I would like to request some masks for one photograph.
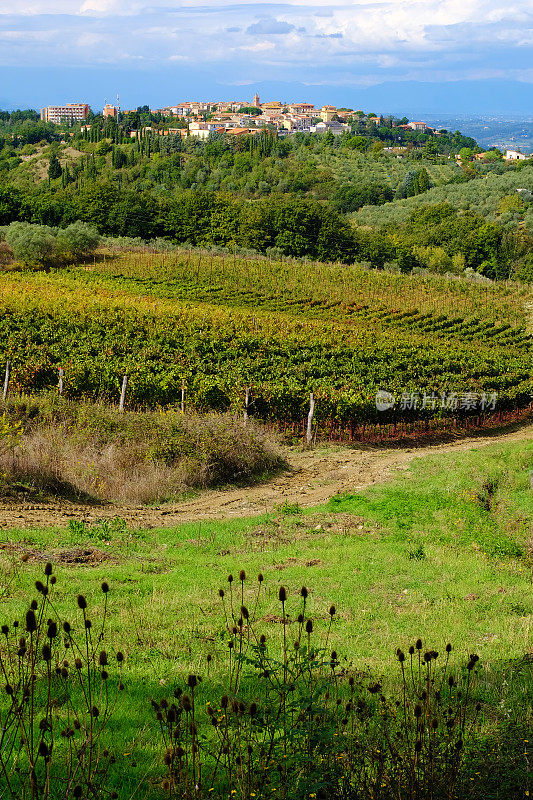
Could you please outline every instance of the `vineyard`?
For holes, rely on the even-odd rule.
[[[316,423],[387,424],[479,414],[479,408],[458,403],[400,406],[381,411],[376,410],[376,391],[385,389],[398,399],[406,395],[497,396],[496,411],[508,413],[531,404],[532,339],[526,330],[527,289],[510,284],[479,285],[437,276],[408,276],[339,265],[239,257],[184,249],[168,253],[102,251],[92,263],[61,270],[4,273],[0,280],[0,361],[11,361],[11,392],[38,392],[56,388],[59,368],[63,368],[65,396],[118,402],[123,375],[129,375],[127,403],[132,408],[180,405],[183,391],[186,408],[199,411],[242,410],[247,389],[250,414],[271,423],[298,424],[307,413],[310,391],[316,396]]]

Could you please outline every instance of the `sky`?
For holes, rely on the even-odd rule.
[[[246,0],[161,0],[161,5],[149,5],[141,0],[0,0],[0,108],[35,107],[72,101],[88,101],[96,110],[119,95],[123,109],[147,104],[154,108],[191,99],[227,99],[250,100],[257,89],[264,100],[325,102],[377,112],[533,113],[533,0],[371,0],[290,0],[273,4]]]

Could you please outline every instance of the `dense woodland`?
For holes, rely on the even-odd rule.
[[[466,270],[491,278],[531,280],[533,273],[533,166],[531,161],[506,164],[494,150],[481,161],[475,160],[476,142],[458,132],[432,135],[395,128],[391,118],[376,124],[354,116],[349,134],[297,134],[282,139],[266,128],[256,136],[232,137],[214,133],[205,141],[168,132],[168,121],[141,108],[122,124],[92,116],[90,131],[41,123],[34,112],[0,112],[0,226],[17,221],[62,228],[82,220],[102,235],[139,238],[146,241],[159,238],[198,246],[253,250],[261,253],[334,261],[367,263],[373,267],[461,274]]]

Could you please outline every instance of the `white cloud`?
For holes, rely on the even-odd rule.
[[[267,17],[259,20],[253,23],[247,28],[246,33],[254,35],[281,35],[289,33],[295,29],[294,25],[285,21]]]
[[[13,0],[0,0],[0,64],[72,64],[73,53],[67,42],[77,41],[80,49],[73,55],[79,65],[99,60],[158,65],[162,60],[187,62],[202,54],[202,67],[213,69],[219,62],[234,70],[236,79],[248,63],[260,72],[260,54],[269,59],[269,70],[264,70],[261,79],[328,80],[377,81],[388,79],[401,80],[418,73],[426,81],[440,70],[452,79],[477,71],[479,75],[493,66],[494,52],[498,48],[498,71],[510,76],[531,62],[532,27],[531,0],[397,0],[289,0],[273,3],[244,0],[153,0],[151,5],[145,0],[19,0],[15,12]]]

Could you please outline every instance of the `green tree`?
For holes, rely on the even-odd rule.
[[[97,248],[100,238],[98,232],[86,223],[81,221],[76,221],[64,229],[59,229],[56,240],[58,252],[63,258],[75,260],[89,255]]]
[[[52,153],[49,160],[48,175],[49,179],[53,180],[61,177],[62,173],[62,168],[56,153]]]
[[[55,231],[49,227],[22,222],[14,222],[6,229],[5,240],[13,252],[14,258],[28,266],[40,266],[52,263],[57,254]]]

